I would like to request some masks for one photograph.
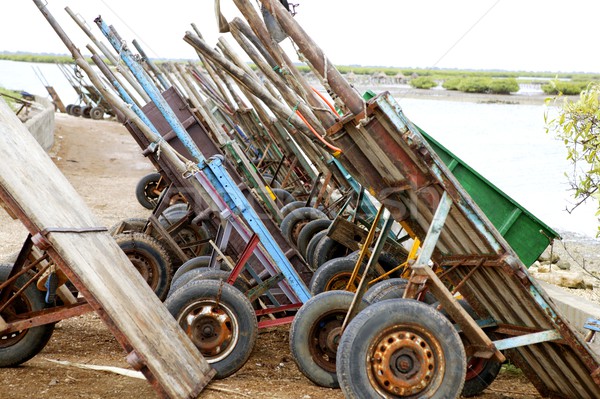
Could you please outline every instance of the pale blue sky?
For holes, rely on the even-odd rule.
[[[299,3],[297,19],[334,63],[391,66],[524,70],[539,71],[577,71],[600,72],[600,57],[597,50],[597,30],[595,21],[600,12],[600,2],[577,0],[564,1],[494,0],[469,1],[413,0],[346,0],[342,1],[290,0]],[[214,44],[219,35],[214,14],[213,0],[171,0],[164,2],[125,0],[48,0],[49,9],[81,49],[89,42],[63,9],[66,5],[79,14],[91,25],[95,16],[102,15],[107,22],[114,25],[125,40],[141,39],[151,57],[178,58],[195,58],[195,52],[181,39],[192,22],[196,23],[209,43]],[[3,22],[0,26],[0,51],[67,52],[65,48],[31,0],[4,0],[2,8]],[[238,15],[232,0],[221,0],[224,14],[228,18]],[[93,25],[95,35],[101,35]]]

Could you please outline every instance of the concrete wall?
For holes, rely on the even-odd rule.
[[[35,102],[43,106],[44,109],[25,122],[25,125],[30,132],[43,148],[47,151],[51,148],[54,142],[54,130],[55,126],[54,113],[55,111],[53,103],[48,99],[39,96],[35,96]]]

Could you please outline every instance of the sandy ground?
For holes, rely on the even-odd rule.
[[[154,392],[145,380],[138,380],[106,372],[86,370],[55,364],[52,359],[87,364],[127,367],[123,351],[98,317],[93,313],[59,322],[53,337],[45,349],[33,359],[17,368],[0,369],[0,399],[53,398],[155,398]],[[124,218],[144,216],[149,212],[136,203],[134,187],[140,177],[152,171],[150,163],[141,156],[139,149],[124,127],[112,121],[94,121],[56,114],[56,144],[52,152],[53,158],[93,211],[108,227]],[[261,331],[259,340],[249,361],[238,373],[224,380],[212,383],[200,397],[209,399],[226,398],[336,399],[343,397],[340,391],[316,387],[299,372],[289,353],[287,326]],[[485,399],[521,398],[525,399],[540,398],[531,384],[521,375],[508,370],[502,372],[494,384],[479,397]],[[12,221],[4,212],[0,212],[2,227],[0,231],[0,255],[8,255],[18,250],[26,234],[19,221]]]

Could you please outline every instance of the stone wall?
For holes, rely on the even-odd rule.
[[[35,95],[35,102],[43,106],[43,110],[37,113],[31,118],[24,123],[30,132],[43,148],[47,151],[51,148],[54,142],[54,129],[55,125],[54,112],[55,114],[54,104],[48,99]]]

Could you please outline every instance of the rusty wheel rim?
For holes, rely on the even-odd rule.
[[[471,357],[467,359],[467,367],[466,376],[465,380],[467,381],[477,377],[485,368],[486,364],[488,360],[483,358],[475,357]]]
[[[330,279],[327,283],[325,287],[325,291],[340,290],[346,290],[347,285],[352,275],[352,272],[343,272],[337,274]],[[352,292],[356,291],[357,286],[356,282],[360,280],[361,276],[357,276],[357,278],[348,291]]]
[[[228,356],[233,350],[239,338],[239,327],[233,311],[223,304],[217,304],[215,300],[208,299],[192,304],[183,311],[178,319],[179,324],[209,363],[213,363],[221,360]]]
[[[332,373],[336,373],[336,357],[338,345],[341,338],[341,329],[347,310],[336,309],[326,313],[319,318],[313,323],[309,332],[309,349],[311,356],[315,363],[325,370]]]
[[[311,220],[301,220],[293,226],[291,233],[291,237],[294,243],[297,243],[298,239],[299,236],[301,231]]]
[[[145,254],[138,251],[128,251],[126,254],[133,265],[138,272],[147,283],[153,290],[157,287],[158,283],[159,271],[159,266],[156,261],[150,258],[150,256]]]
[[[429,388],[435,389],[440,382],[440,376],[445,368],[445,361],[440,343],[430,332],[418,325],[411,324],[393,326],[382,332],[373,342],[369,349],[369,360],[368,375],[373,387],[384,396],[392,395],[399,396],[410,396],[419,394]]]
[[[1,315],[4,320],[8,322],[18,320],[19,318],[18,314],[26,314],[32,311],[33,307],[25,295],[19,295],[19,297],[14,299],[12,303],[3,310]],[[24,338],[28,330],[21,330],[5,334],[0,336],[0,348],[7,348],[14,345]]]

